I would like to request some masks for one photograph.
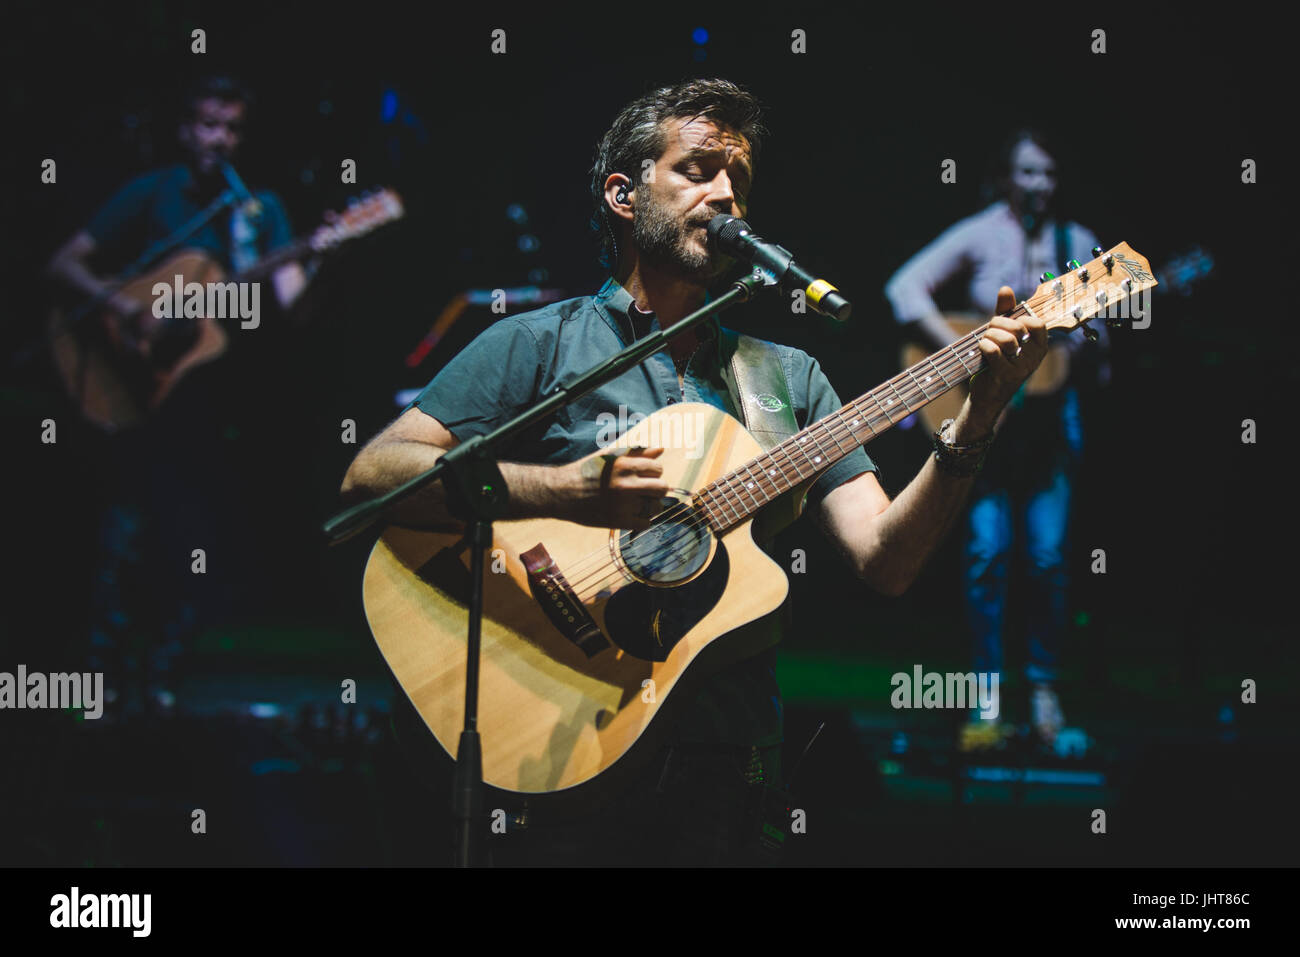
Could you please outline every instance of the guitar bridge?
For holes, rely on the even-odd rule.
[[[609,647],[610,643],[601,632],[544,546],[540,543],[519,556],[528,576],[530,591],[554,626],[590,659]]]

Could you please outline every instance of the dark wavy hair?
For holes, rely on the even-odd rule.
[[[767,134],[761,105],[755,96],[739,85],[723,78],[688,80],[653,90],[628,104],[618,115],[597,145],[595,158],[590,173],[590,187],[594,209],[589,225],[600,246],[599,263],[612,271],[616,270],[614,231],[604,196],[604,184],[610,173],[621,172],[636,184],[643,161],[658,159],[666,149],[665,134],[661,124],[666,119],[705,117],[742,135],[750,144],[751,162],[755,169],[763,138]]]
[[[250,88],[237,77],[227,74],[210,74],[195,78],[182,89],[179,105],[181,122],[185,123],[191,121],[195,116],[198,103],[205,99],[215,99],[225,102],[242,102],[248,112],[254,106],[255,98]]]
[[[1064,162],[1054,138],[1045,131],[1027,126],[1021,126],[1014,129],[1002,140],[997,151],[990,159],[984,182],[981,189],[981,196],[986,203],[1007,197],[1010,185],[1012,160],[1017,147],[1024,141],[1032,142],[1053,158],[1056,168],[1058,192],[1064,179],[1063,170]]]

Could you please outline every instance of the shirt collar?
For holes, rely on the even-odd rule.
[[[625,343],[633,342],[635,326],[633,322],[633,315],[643,315],[638,310],[634,313],[635,301],[629,292],[611,276],[606,281],[594,298],[594,303],[607,323],[611,325]],[[706,340],[716,338],[720,326],[716,314],[696,329]],[[706,292],[705,302],[711,301],[714,297]]]

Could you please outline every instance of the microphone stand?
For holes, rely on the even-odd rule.
[[[478,693],[485,554],[492,541],[491,521],[504,515],[509,493],[493,453],[508,440],[664,349],[670,340],[736,302],[749,300],[757,288],[776,285],[776,278],[766,270],[756,269],[734,282],[729,290],[665,330],[660,330],[637,341],[582,374],[559,384],[549,395],[487,435],[474,437],[443,454],[431,468],[384,495],[340,512],[326,522],[322,529],[331,544],[338,544],[376,523],[398,503],[438,478],[444,483],[449,512],[469,523],[465,539],[471,547],[470,562],[471,591],[468,622],[464,725],[459,741],[453,782],[452,807],[456,840],[454,865],[467,868],[479,862],[474,824],[481,811],[483,785],[481,740],[477,728]]]

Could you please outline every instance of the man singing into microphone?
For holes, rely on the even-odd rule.
[[[611,277],[596,294],[497,321],[449,363],[400,416],[361,450],[345,476],[341,493],[350,504],[384,493],[431,467],[440,454],[470,437],[485,434],[539,398],[560,379],[585,370],[635,340],[679,320],[703,304],[708,287],[732,262],[710,249],[706,226],[717,215],[745,216],[764,130],[760,105],[750,93],[725,79],[698,79],[655,90],[631,102],[599,141],[591,182],[597,229]],[[619,797],[578,825],[536,823],[502,844],[505,863],[569,864],[737,864],[761,862],[753,810],[755,790],[779,785],[782,715],[771,644],[765,652],[683,687],[668,743]],[[979,344],[986,364],[961,412],[916,477],[892,502],[885,493],[865,452],[859,448],[822,474],[806,498],[820,524],[863,582],[888,595],[899,595],[911,584],[961,509],[999,412],[1045,355],[1047,334],[1040,321],[996,318]],[[714,320],[563,411],[502,455],[501,471],[510,489],[510,518],[547,516],[605,528],[645,528],[667,491],[656,449],[620,456],[600,475],[576,464],[596,449],[600,413],[648,414],[676,402],[705,402],[748,421],[730,386],[728,343],[735,340]],[[768,344],[783,374],[782,389],[800,429],[843,405],[815,360],[798,349]],[[418,527],[449,520],[437,483],[405,501],[391,521]],[[776,613],[745,628],[778,628]],[[998,298],[998,312],[1012,310],[1010,289]]]

